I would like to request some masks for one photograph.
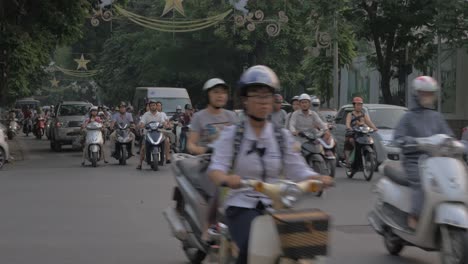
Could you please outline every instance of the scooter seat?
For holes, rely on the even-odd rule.
[[[215,184],[211,181],[206,173],[207,165],[208,167],[208,162],[198,157],[194,157],[192,158],[188,158],[182,159],[177,161],[176,164],[179,168],[181,172],[192,184],[196,190],[200,193],[203,198],[207,201],[213,196],[216,190]]]
[[[401,162],[387,162],[384,167],[384,175],[388,177],[389,179],[398,184],[404,186],[408,186],[410,185],[403,167],[402,168]]]

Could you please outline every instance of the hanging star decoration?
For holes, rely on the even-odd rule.
[[[185,16],[184,8],[183,8],[182,4],[182,0],[166,0],[166,2],[164,10],[162,16],[164,16],[171,11],[174,10],[178,12],[182,15]]]
[[[60,81],[55,78],[57,77],[55,77],[51,80],[50,80],[52,88],[53,87],[58,87],[58,85]]]
[[[89,60],[84,59],[84,55],[82,53],[80,59],[74,59],[74,61],[78,63],[77,70],[82,69],[88,70],[87,69],[87,63],[88,63],[91,61]]]

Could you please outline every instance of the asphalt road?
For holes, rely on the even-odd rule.
[[[116,164],[114,159],[107,165],[102,164],[97,168],[81,167],[81,153],[65,149],[62,153],[50,152],[48,141],[29,138],[19,135],[18,142],[24,154],[24,160],[7,164],[0,173],[0,263],[11,264],[130,264],[154,264],[158,263],[177,264],[187,263],[178,241],[172,237],[162,213],[165,208],[171,204],[171,194],[174,183],[170,169],[167,165],[158,172],[153,172],[147,167],[142,171],[136,171],[136,158],[131,159],[129,165],[123,167]],[[392,257],[387,254],[381,239],[368,225],[366,216],[371,207],[372,199],[371,188],[380,175],[376,175],[370,184],[359,174],[352,180],[347,179],[342,169],[337,170],[337,186],[324,194],[323,198],[307,200],[308,205],[319,208],[331,214],[333,218],[330,257],[328,263],[345,263],[349,264],[374,263],[386,264],[399,263],[439,263],[438,255],[413,248],[405,248],[400,257]]]

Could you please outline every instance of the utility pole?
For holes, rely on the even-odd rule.
[[[442,88],[441,85],[442,85],[441,74],[441,38],[439,33],[438,32],[437,40],[438,44],[437,45],[437,80],[439,84],[440,88]],[[441,110],[442,104],[441,105],[442,98],[442,89],[439,89],[437,104],[438,112],[440,113],[443,111]]]
[[[8,75],[7,74],[8,70],[7,57],[7,52],[6,47],[2,47],[4,48],[0,48],[0,99],[0,103],[3,103],[5,99],[5,95],[7,94],[7,79]],[[6,32],[6,28],[5,7],[5,1],[1,0],[0,1],[0,29],[1,33],[5,38]]]
[[[334,105],[336,109],[339,109],[340,105],[339,86],[339,62],[338,37],[337,16],[336,11],[334,14],[334,29],[335,33],[334,50],[333,74],[333,91]]]

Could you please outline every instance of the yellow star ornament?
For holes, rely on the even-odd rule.
[[[53,87],[58,87],[59,81],[60,80],[57,80],[54,76],[54,79],[50,80],[52,88]]]
[[[89,60],[84,59],[84,55],[82,53],[80,59],[74,59],[74,61],[76,61],[78,63],[77,70],[82,69],[88,70],[87,69],[87,63],[88,63],[91,61]]]
[[[166,2],[164,10],[162,16],[166,15],[168,13],[173,10],[174,10],[178,11],[181,15],[185,16],[184,7],[183,9],[182,2],[184,0],[165,0]]]

